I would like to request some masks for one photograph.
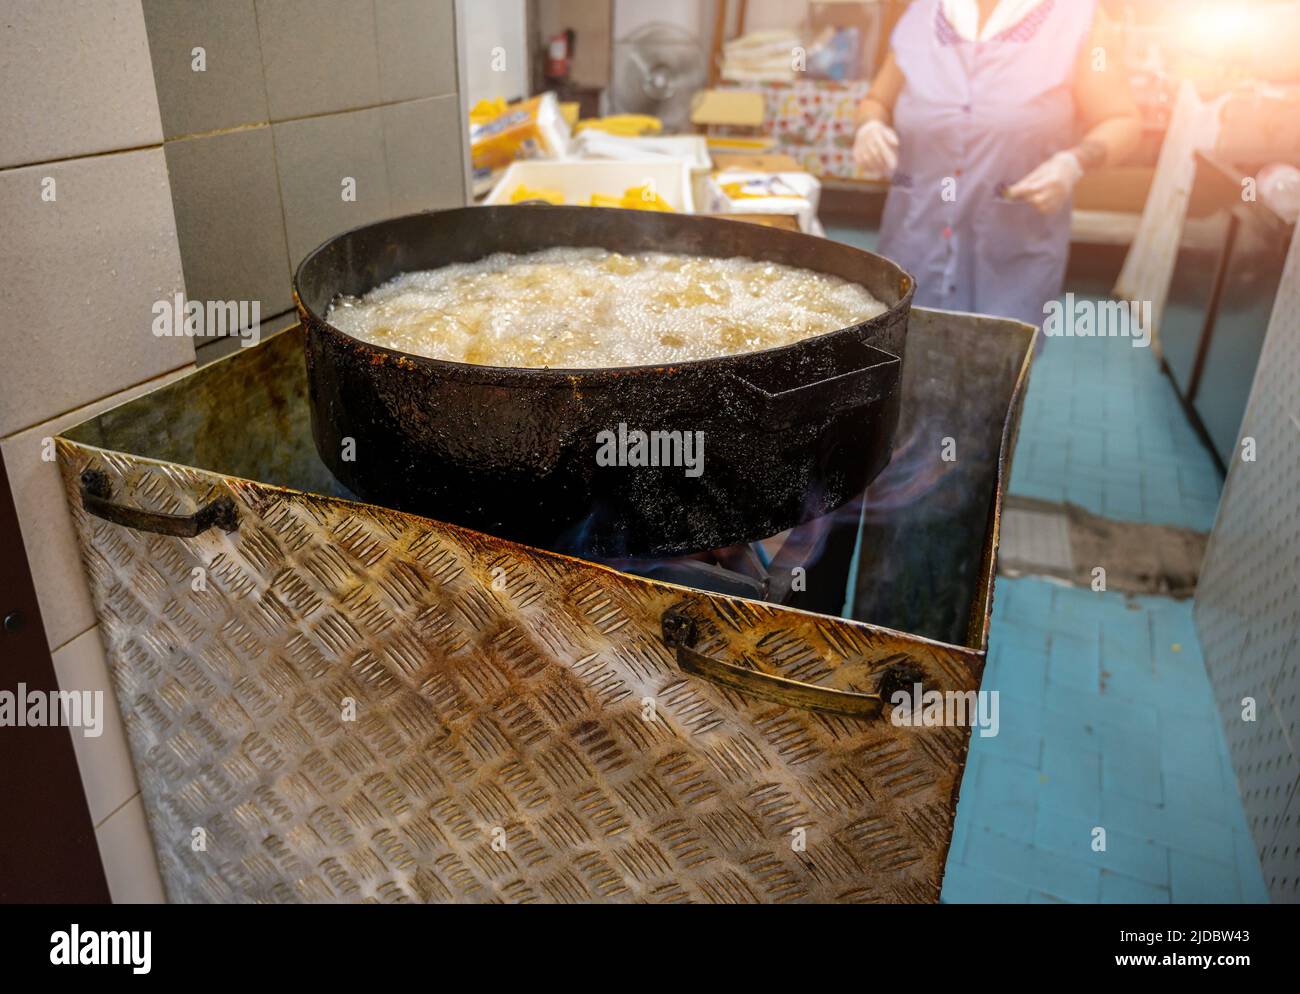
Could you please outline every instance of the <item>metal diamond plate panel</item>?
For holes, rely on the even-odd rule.
[[[1197,624],[1255,843],[1274,901],[1300,901],[1300,809],[1295,796],[1300,760],[1297,718],[1300,618],[1300,244],[1292,246],[1240,436],[1254,440],[1256,460],[1244,461],[1240,444],[1232,463],[1197,595]],[[1258,721],[1242,721],[1242,699],[1250,697],[1258,703]]]
[[[934,901],[938,896],[968,739],[965,728],[897,728],[884,719],[839,717],[771,704],[684,674],[661,639],[661,615],[682,605],[698,620],[709,652],[757,670],[845,690],[872,692],[885,668],[905,657],[935,689],[978,689],[983,655],[832,618],[674,588],[391,511],[154,462],[59,439],[60,458],[167,893],[175,901],[705,902]],[[79,474],[92,465],[122,500],[148,510],[185,513],[218,494],[233,497],[240,527],[187,538],[152,535],[90,516],[80,508]]]

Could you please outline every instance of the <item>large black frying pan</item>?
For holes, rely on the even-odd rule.
[[[900,374],[914,281],[897,266],[878,256],[829,240],[741,222],[630,210],[550,206],[494,206],[425,213],[370,224],[331,239],[303,260],[295,276],[295,293],[304,328],[314,437],[321,458],[345,487],[368,501],[459,524],[529,544],[596,557],[670,556],[763,538],[825,513],[862,491],[889,460],[900,399]],[[557,246],[602,247],[622,252],[659,251],[766,260],[826,272],[860,284],[890,306],[887,312],[864,323],[775,349],[671,365],[569,370],[487,367],[415,356],[360,342],[329,325],[323,318],[336,295],[363,293],[401,273],[470,261],[498,252],[524,253]],[[630,432],[704,432],[703,473],[690,477],[681,466],[598,466],[599,434],[622,426]]]

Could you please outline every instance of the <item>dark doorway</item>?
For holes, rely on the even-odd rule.
[[[0,821],[0,903],[71,903],[108,902],[110,897],[68,727],[0,727],[0,797],[4,797],[4,817]],[[0,691],[16,692],[21,683],[29,692],[57,690],[57,682],[4,464],[0,458]]]

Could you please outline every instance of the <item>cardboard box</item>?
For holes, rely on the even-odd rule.
[[[778,173],[785,172],[806,172],[794,158],[784,154],[766,153],[753,154],[737,153],[720,153],[713,155],[714,168],[718,171],[729,169],[741,169],[749,171]]]
[[[701,90],[694,97],[690,119],[692,124],[698,127],[709,127],[713,126],[761,128],[764,122],[765,102],[762,93],[745,90]]]

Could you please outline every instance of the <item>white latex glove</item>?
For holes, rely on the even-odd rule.
[[[862,125],[858,130],[855,138],[853,152],[855,161],[869,178],[889,179],[898,167],[899,138],[892,128],[878,120],[871,120]]]
[[[1060,152],[1053,156],[1007,190],[1005,195],[1008,199],[1025,201],[1044,214],[1053,214],[1060,210],[1069,199],[1075,187],[1084,174],[1084,170],[1077,156],[1071,152]]]

